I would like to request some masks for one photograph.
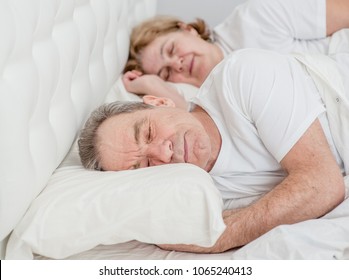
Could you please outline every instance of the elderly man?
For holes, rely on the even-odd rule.
[[[190,112],[177,108],[170,99],[144,96],[144,103],[127,103],[118,102],[104,105],[95,111],[87,122],[79,140],[80,156],[85,167],[101,170],[127,170],[159,165],[183,162],[194,164],[210,173],[224,198],[242,198],[247,194],[261,195],[259,199],[250,205],[238,210],[226,210],[223,215],[227,228],[213,247],[204,248],[193,245],[182,245],[162,246],[167,249],[197,252],[220,252],[246,244],[280,224],[290,224],[322,216],[341,202],[345,196],[343,175],[348,173],[348,158],[344,159],[343,148],[337,138],[337,134],[327,113],[321,84],[310,71],[316,69],[305,65],[292,56],[277,54],[269,51],[248,49],[236,52],[221,62],[212,72],[202,86]],[[340,81],[345,89],[344,94],[349,95],[348,75],[349,71],[349,53],[342,53],[332,59],[324,59],[322,73],[333,66],[334,75],[344,77]]]

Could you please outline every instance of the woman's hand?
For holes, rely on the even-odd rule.
[[[185,100],[173,86],[166,82],[156,75],[150,74],[144,74],[141,72],[136,70],[132,70],[127,72],[123,75],[122,80],[126,90],[135,94],[140,95],[152,95],[158,97],[163,97],[171,99],[175,103],[176,107],[182,108],[187,110],[188,106],[187,102]]]
[[[156,78],[152,77],[154,75],[145,75],[144,76],[142,72],[136,70],[132,70],[125,73],[122,78],[125,88],[128,92],[131,92],[140,95],[149,94],[149,92],[147,92],[149,85],[150,84],[152,80],[156,80]]]

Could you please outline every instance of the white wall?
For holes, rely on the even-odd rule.
[[[198,17],[204,19],[208,23],[211,28],[215,26],[222,21],[225,17],[229,15],[233,8],[240,3],[241,3],[247,0],[157,0],[157,14],[174,15],[182,19],[186,22],[191,21]]]

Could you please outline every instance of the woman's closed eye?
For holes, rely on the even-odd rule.
[[[172,72],[170,67],[165,67],[162,72],[161,75],[164,80],[167,81],[169,80],[171,76],[171,72]],[[167,54],[170,59],[173,55],[175,50],[175,46],[173,41],[169,46],[168,51],[167,49]]]

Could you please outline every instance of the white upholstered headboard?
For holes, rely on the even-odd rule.
[[[3,256],[6,238],[23,216],[33,199],[42,191],[51,175],[67,154],[77,134],[90,112],[104,101],[107,94],[121,72],[127,57],[129,42],[129,33],[133,25],[155,13],[157,0],[5,0],[0,0],[0,134],[0,228],[1,256]]]

